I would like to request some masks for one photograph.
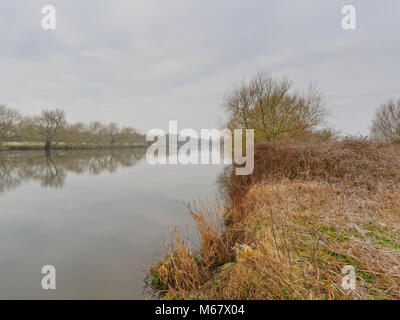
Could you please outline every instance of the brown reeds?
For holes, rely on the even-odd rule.
[[[231,206],[224,211],[225,225],[221,228],[221,219],[209,219],[218,212],[220,216],[223,209],[211,210],[202,205],[191,213],[197,225],[201,241],[201,250],[195,254],[189,244],[176,235],[175,245],[168,247],[165,259],[152,266],[155,288],[164,293],[163,297],[171,299],[195,299],[199,298],[218,299],[400,299],[400,151],[394,146],[359,140],[347,140],[317,145],[302,145],[290,143],[257,145],[254,175],[247,177],[230,177]],[[340,285],[343,277],[342,268],[347,265],[354,266],[356,273],[356,290],[347,290]]]

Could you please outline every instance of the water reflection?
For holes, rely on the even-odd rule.
[[[48,156],[42,151],[0,152],[0,299],[138,299],[147,297],[143,290],[149,265],[163,253],[165,240],[171,240],[171,228],[176,226],[184,236],[197,237],[192,218],[186,214],[186,204],[201,199],[207,203],[207,199],[213,200],[216,194],[216,179],[223,167],[213,165],[149,165],[145,158],[146,149],[115,149],[111,150],[54,151]],[[41,288],[41,268],[48,264],[55,265],[57,272],[57,290],[46,291]]]
[[[40,183],[42,187],[61,188],[64,186],[68,172],[79,174],[86,173],[97,175],[106,172],[114,173],[120,167],[132,167],[139,163],[140,160],[144,158],[146,150],[142,148],[137,149],[86,150],[53,151],[48,153],[40,151],[0,152],[0,192],[3,193],[14,189],[29,181],[36,181]]]

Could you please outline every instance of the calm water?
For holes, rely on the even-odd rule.
[[[52,298],[89,299],[142,299],[148,295],[143,292],[146,267],[163,251],[163,241],[171,239],[171,227],[176,225],[187,235],[194,234],[193,222],[185,213],[185,203],[198,199],[212,199],[217,193],[216,179],[223,167],[213,165],[171,166],[167,165],[151,166],[146,163],[144,150],[102,151],[58,151],[46,156],[42,151],[0,152],[0,298],[45,299]],[[43,290],[41,286],[41,267],[48,264],[56,266],[57,290]]]

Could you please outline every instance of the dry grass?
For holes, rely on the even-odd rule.
[[[221,208],[212,213],[205,208],[192,212],[202,240],[202,247],[197,255],[192,251],[189,244],[177,237],[174,246],[169,246],[165,259],[152,267],[155,289],[163,290],[164,298],[177,299],[400,299],[400,193],[398,151],[394,147],[362,141],[349,140],[319,146],[299,146],[283,144],[271,144],[259,146],[256,156],[256,170],[252,177],[245,179],[232,178],[234,187],[231,194],[234,198],[231,207],[225,212],[226,230],[206,217],[221,215]],[[341,286],[342,277],[341,270],[344,265],[351,265],[355,267],[357,278],[357,290],[346,291]]]
[[[291,180],[296,179],[345,184],[349,186],[360,186],[369,189],[373,189],[379,184],[386,183],[392,185],[400,182],[400,148],[396,146],[382,143],[374,143],[364,140],[345,139],[345,140],[326,143],[301,144],[288,142],[284,143],[262,143],[255,146],[255,168],[253,174],[246,176],[231,176],[232,191],[245,193],[248,188],[258,183],[287,178]]]

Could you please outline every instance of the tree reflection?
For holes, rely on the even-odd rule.
[[[120,149],[98,150],[70,150],[45,152],[39,151],[0,152],[0,192],[6,192],[14,189],[21,185],[30,181],[39,181],[42,187],[59,188],[63,188],[68,173],[82,174],[87,173],[96,175],[105,172],[115,173],[119,167],[133,167],[145,156],[146,148],[139,148],[137,149]]]

